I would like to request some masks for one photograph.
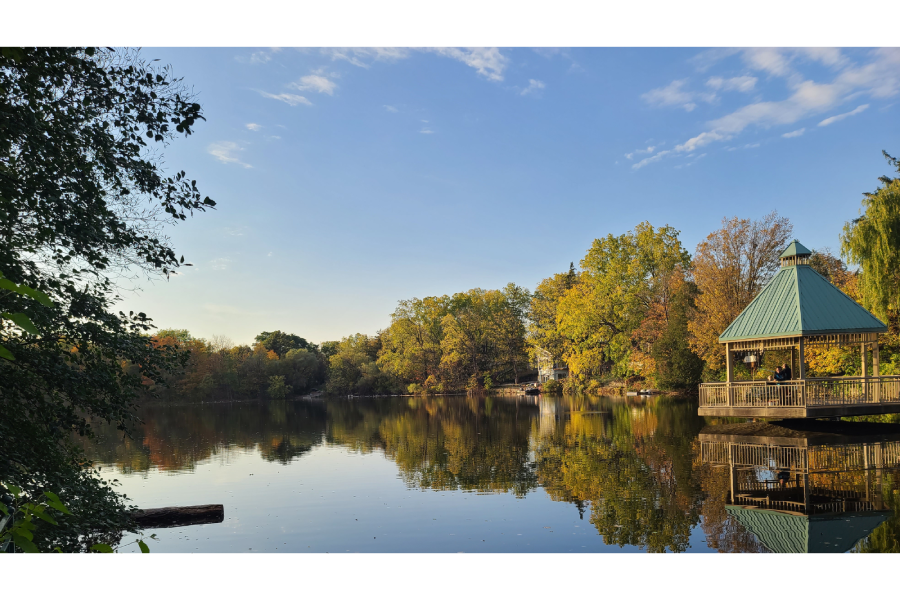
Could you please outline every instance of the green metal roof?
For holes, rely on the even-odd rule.
[[[833,515],[810,516],[792,515],[764,509],[750,509],[731,506],[726,506],[728,516],[737,520],[769,550],[776,553],[843,553],[852,549],[860,539],[865,538],[889,516],[890,512],[854,513],[844,513]]]
[[[719,343],[757,339],[843,333],[887,332],[887,326],[828,281],[808,265],[784,266],[757,296],[719,337]]]
[[[802,256],[811,255],[811,251],[804,246],[797,240],[795,239],[785,250],[780,256],[780,258],[786,258],[794,256]]]

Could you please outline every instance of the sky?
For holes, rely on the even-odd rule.
[[[863,192],[873,190],[890,170],[880,151],[900,155],[900,49],[506,48],[373,49],[144,48],[141,56],[168,64],[194,90],[207,118],[190,137],[175,139],[164,151],[166,169],[184,170],[218,206],[167,229],[177,252],[193,265],[169,280],[143,281],[140,290],[124,293],[116,308],[146,312],[159,327],[187,329],[196,337],[226,336],[236,343],[250,344],[257,333],[279,329],[318,343],[386,328],[398,301],[482,288],[495,289],[511,281],[532,290],[540,280],[580,262],[595,238],[625,233],[642,221],[675,227],[688,252],[731,216],[758,219],[774,210],[792,220],[795,236],[807,247],[839,249],[843,223],[858,216]]]

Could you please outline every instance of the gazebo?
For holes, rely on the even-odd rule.
[[[889,500],[897,486],[884,476],[900,468],[900,434],[894,426],[856,423],[844,424],[840,429],[824,427],[822,431],[784,428],[770,423],[732,423],[705,427],[699,434],[701,461],[711,467],[728,469],[729,484],[725,499],[727,516],[738,521],[772,552],[846,552],[893,513]]]
[[[700,384],[699,415],[706,416],[791,418],[816,418],[900,412],[900,376],[880,376],[878,334],[887,331],[887,326],[809,266],[810,251],[795,239],[780,256],[781,267],[778,273],[719,337],[719,342],[725,345],[727,377],[725,382]],[[807,377],[805,355],[808,346],[855,345],[860,348],[861,376],[817,378]],[[734,362],[748,355],[760,355],[766,351],[790,349],[792,379],[780,382],[758,381],[735,381]]]

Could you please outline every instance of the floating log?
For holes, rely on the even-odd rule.
[[[224,521],[224,506],[220,504],[179,507],[171,507],[137,510],[132,513],[132,517],[139,526],[146,529],[151,528],[164,528],[213,523],[219,523]]]

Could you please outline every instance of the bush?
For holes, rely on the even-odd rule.
[[[549,394],[557,394],[562,392],[563,386],[558,380],[551,379],[541,384],[541,392]]]

